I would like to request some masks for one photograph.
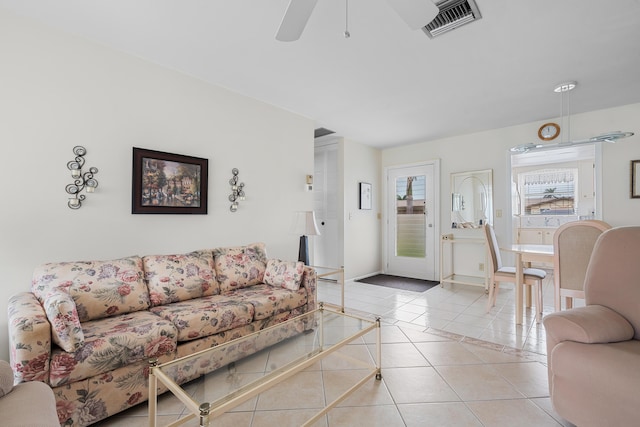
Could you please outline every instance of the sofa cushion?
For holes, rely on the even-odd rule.
[[[257,284],[263,282],[267,259],[265,247],[264,243],[254,243],[246,246],[229,248],[217,248],[213,250],[213,254],[217,278],[222,292],[228,292],[237,289]]]
[[[46,296],[54,288],[66,289],[75,302],[80,322],[103,318],[147,309],[149,305],[149,297],[147,288],[143,278],[141,257],[134,256],[110,261],[67,262],[43,264],[35,269],[31,289],[42,304]]]
[[[151,312],[173,323],[178,331],[178,342],[187,341],[215,334],[251,323],[254,316],[254,308],[250,303],[241,301],[221,295],[216,295],[187,301],[179,302],[163,306],[151,307]]]
[[[147,311],[139,311],[118,316],[86,322],[82,324],[85,341],[84,345],[72,354],[59,349],[52,351],[50,367],[50,383],[52,387],[63,385],[108,372],[141,360],[175,352],[177,344],[176,338],[177,334],[176,329],[172,323]]]
[[[255,311],[254,320],[261,320],[266,319],[280,313],[286,312],[304,305],[307,301],[307,291],[304,287],[294,291],[265,284],[261,284],[246,288],[240,289],[227,295],[234,300],[246,302],[252,304]]]
[[[74,301],[64,288],[55,288],[45,297],[43,305],[46,314],[51,326],[52,340],[65,351],[70,352],[74,352],[84,344],[84,336]]]
[[[264,278],[264,282],[269,285],[285,288],[291,290],[297,290],[300,286],[304,271],[304,263],[300,261],[295,262],[291,261],[284,261],[276,259],[270,259],[267,263]]]
[[[149,291],[151,306],[157,306],[221,293],[215,277],[215,270],[213,264],[212,251],[196,251],[187,254],[179,255],[165,255],[147,256],[143,257],[144,275]]]

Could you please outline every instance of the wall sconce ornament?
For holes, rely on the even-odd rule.
[[[238,201],[245,201],[244,183],[238,183],[238,178],[239,170],[233,167],[232,172],[233,175],[229,182],[232,192],[229,196],[229,201],[231,201],[230,212],[236,212],[238,208]]]
[[[93,176],[98,173],[98,169],[94,167],[89,168],[87,172],[82,171],[85,161],[84,157],[87,152],[86,148],[82,146],[75,146],[72,152],[76,155],[75,160],[69,161],[67,164],[67,168],[71,171],[71,175],[74,180],[73,184],[68,184],[65,188],[67,193],[74,196],[68,199],[68,206],[72,209],[79,209],[86,197],[84,194],[80,194],[85,188],[87,193],[93,193],[98,186],[98,182]]]

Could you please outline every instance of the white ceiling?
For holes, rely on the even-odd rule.
[[[640,0],[476,0],[483,19],[431,40],[421,31],[411,31],[384,0],[349,0],[349,39],[344,39],[345,0],[319,0],[301,39],[287,44],[273,38],[289,0],[0,0],[0,6],[70,32],[307,117],[345,137],[375,147],[386,147],[560,117],[561,96],[552,91],[555,84],[576,79],[579,87],[571,94],[572,114],[640,102]]]

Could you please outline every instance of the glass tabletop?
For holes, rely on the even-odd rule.
[[[351,316],[323,307],[246,336],[152,368],[152,373],[184,403],[193,414],[189,419],[198,415],[213,418],[239,405],[279,382],[307,367],[359,337],[377,328],[379,334],[379,321]],[[200,393],[191,396],[179,385],[204,374],[204,386]],[[379,354],[364,362],[363,366],[371,367],[375,360],[379,360]],[[236,368],[242,363],[242,369]],[[379,365],[375,364],[378,370],[379,377]]]

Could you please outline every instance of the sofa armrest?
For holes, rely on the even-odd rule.
[[[307,289],[307,311],[311,311],[317,308],[317,273],[315,269],[309,266],[305,266],[301,284],[300,286]]]
[[[611,309],[601,305],[592,305],[554,313],[544,317],[543,322],[546,331],[548,345],[550,337],[554,345],[563,341],[573,341],[581,343],[594,344],[626,341],[632,339],[634,335],[634,330],[631,324],[622,316]]]
[[[32,292],[23,292],[10,297],[8,304],[8,319],[10,354],[10,363],[13,370],[16,383],[27,381],[41,381],[49,384],[49,365],[51,350],[51,326],[43,308]]]

